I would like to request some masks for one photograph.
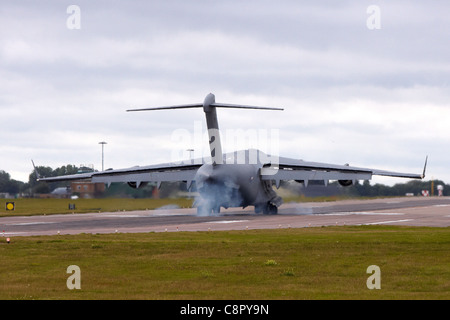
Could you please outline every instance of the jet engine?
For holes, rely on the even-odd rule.
[[[137,183],[138,182],[127,182],[128,185],[132,188],[136,189],[145,187],[148,183],[149,182],[144,182],[139,184],[139,187]]]
[[[352,185],[353,183],[353,181],[351,180],[338,180],[338,183],[342,186],[347,187]]]

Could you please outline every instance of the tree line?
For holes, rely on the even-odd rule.
[[[66,185],[64,182],[56,183],[51,183],[41,182],[37,181],[37,177],[34,170],[29,174],[28,182],[25,182],[12,179],[9,173],[5,172],[4,170],[0,170],[0,193],[7,193],[11,195],[23,194],[27,195],[37,193],[49,193],[57,187]],[[68,165],[53,169],[50,167],[42,166],[38,166],[37,169],[40,176],[49,177],[72,174],[79,172],[80,168],[73,165]]]
[[[363,183],[357,182],[343,191],[350,196],[362,196],[366,197],[385,196],[405,196],[406,194],[421,195],[423,190],[427,190],[430,196],[433,195],[438,196],[438,187],[440,184],[443,188],[443,196],[450,195],[450,185],[445,184],[442,180],[430,180],[426,181],[422,180],[411,180],[404,183],[396,184],[392,186],[388,186],[381,184],[370,185],[369,181],[365,180]]]
[[[5,193],[10,196],[29,197],[40,194],[48,194],[57,188],[70,186],[70,182],[64,181],[47,183],[49,182],[38,181],[34,169],[29,175],[28,183],[11,179],[10,174],[0,169],[0,198]],[[152,196],[156,184],[148,184],[137,189],[129,187],[126,183],[114,183],[103,193],[102,197],[116,197],[139,198],[147,198]],[[40,166],[36,167],[40,177],[50,177],[73,174],[92,171],[92,169],[87,167],[79,167],[69,164],[55,169],[45,166]],[[171,182],[162,185],[158,193],[160,197],[167,197],[175,195],[177,191],[187,191],[186,184],[181,182]]]

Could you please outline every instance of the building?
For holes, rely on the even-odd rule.
[[[103,183],[96,183],[79,181],[77,182],[73,182],[71,183],[71,187],[72,195],[77,195],[81,198],[93,198],[101,195],[105,190],[105,184]]]

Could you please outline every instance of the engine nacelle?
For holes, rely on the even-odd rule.
[[[353,180],[338,180],[338,183],[342,186],[347,187],[352,185],[353,184]]]
[[[137,182],[127,182],[127,183],[130,187],[135,189],[140,188],[141,188],[145,187],[148,183],[149,182],[144,182],[139,184],[139,185],[138,187]]]

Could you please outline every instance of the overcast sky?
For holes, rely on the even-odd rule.
[[[190,157],[186,149],[207,150],[207,138],[199,139],[197,132],[206,129],[202,109],[196,109],[127,113],[126,109],[201,102],[209,92],[215,93],[217,102],[283,107],[284,111],[217,110],[222,134],[231,136],[238,131],[257,132],[257,140],[238,144],[226,139],[224,151],[228,152],[237,147],[259,147],[265,151],[275,144],[281,156],[314,161],[406,172],[421,173],[426,154],[430,156],[427,178],[441,179],[450,184],[450,89],[450,26],[448,1],[153,1],[12,1],[2,1],[0,15],[0,169],[10,173],[13,179],[27,181],[32,170],[31,159],[38,165],[57,167],[68,164],[91,164],[101,170],[101,146],[97,143],[105,140],[105,168],[118,168],[172,161],[175,156]],[[376,178],[372,183],[396,184],[397,179]]]

